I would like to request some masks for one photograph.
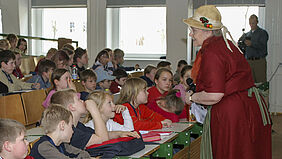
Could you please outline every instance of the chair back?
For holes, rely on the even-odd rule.
[[[43,90],[37,90],[29,92],[26,92],[21,94],[24,108],[26,116],[26,121],[28,126],[29,125],[34,124],[40,120],[43,112],[44,111],[44,107],[42,106],[42,102],[45,100],[46,96],[45,90],[41,89]]]
[[[139,77],[143,76],[144,73],[140,71],[138,72],[134,72],[130,73],[131,77]]]
[[[7,118],[16,120],[21,123],[25,125],[26,125],[26,122],[25,115],[21,99],[20,94],[12,94],[14,95],[2,96],[0,98],[0,118]]]
[[[85,90],[82,84],[81,85],[81,81],[75,81],[73,82],[76,88],[77,93],[78,92],[81,92]]]

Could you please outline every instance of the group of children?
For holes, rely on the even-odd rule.
[[[124,53],[120,49],[112,51],[109,49],[105,49],[98,54],[96,62],[91,69],[85,69],[84,65],[88,63],[87,51],[80,48],[76,49],[73,54],[66,46],[65,51],[61,50],[48,53],[53,54],[40,61],[37,69],[38,74],[32,77],[29,82],[38,84],[33,84],[23,83],[28,86],[22,88],[33,87],[48,88],[52,84],[53,86],[42,105],[46,108],[43,114],[41,124],[46,134],[38,141],[34,144],[29,157],[34,158],[90,158],[89,154],[85,151],[86,147],[112,139],[130,136],[138,138],[141,136],[135,131],[158,129],[171,126],[172,122],[177,122],[182,118],[186,118],[188,109],[185,103],[185,99],[186,93],[189,88],[186,82],[191,73],[191,66],[184,64],[178,65],[179,83],[174,81],[169,62],[165,61],[160,62],[157,67],[149,64],[144,71],[144,76],[137,78],[129,78],[125,70],[130,68],[122,67]],[[21,124],[14,121],[6,120],[1,120],[0,124],[9,124],[14,122],[21,126],[15,135],[11,138],[0,136],[0,143],[2,150],[0,148],[0,156],[8,159],[7,154],[14,153],[5,147],[5,142],[9,143],[13,143],[26,132],[24,128]],[[14,69],[14,56],[8,51],[0,51],[0,58],[3,53],[4,60],[0,59],[2,72],[8,81],[13,84],[9,79],[19,80],[14,77],[9,77]],[[76,90],[69,71],[72,62],[69,62],[69,58],[73,56],[74,64],[78,69],[81,82],[84,88],[84,92],[76,92]],[[120,97],[116,103],[113,102],[112,94],[120,92]],[[22,139],[22,144],[28,145],[26,140]],[[8,126],[5,131],[14,131]]]

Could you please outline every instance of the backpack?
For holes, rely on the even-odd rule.
[[[86,151],[89,153],[91,157],[94,157],[101,156],[101,158],[112,158],[116,156],[128,156],[133,154],[145,148],[145,144],[142,138],[136,139],[138,138],[130,137],[120,137],[122,138],[113,139],[106,141],[100,144],[96,144],[86,147]]]

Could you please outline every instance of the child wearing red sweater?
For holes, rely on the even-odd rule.
[[[166,96],[156,100],[147,104],[148,108],[160,114],[166,118],[171,120],[173,122],[179,122],[180,119],[185,118],[186,118],[186,110],[184,107],[184,103],[181,98],[181,94],[179,90],[177,90],[173,89],[175,90],[170,90]]]
[[[148,95],[146,88],[147,84],[143,79],[139,78],[129,78],[125,83],[120,93],[120,98],[117,103],[117,104],[121,104],[127,107],[131,116],[135,130],[148,130],[159,129],[163,127],[168,127],[171,125],[172,121],[168,119],[166,119],[161,115],[155,112],[150,109],[145,105],[143,104],[147,103]],[[116,114],[114,121],[119,122],[117,123],[123,124],[123,119],[121,115]]]
[[[148,89],[149,96],[148,97],[148,104],[152,102],[153,102],[161,97],[167,96],[166,95],[171,88],[172,87],[173,79],[173,75],[171,71],[169,69],[165,68],[161,68],[159,69],[158,69],[155,76],[154,81],[156,85]]]

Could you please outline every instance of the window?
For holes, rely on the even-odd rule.
[[[257,15],[258,17],[259,7],[252,7],[242,6],[240,7],[217,7],[220,12],[222,16],[222,23],[227,27],[236,43],[240,37],[241,37],[243,33],[242,29],[245,29],[245,33],[249,31],[250,30],[249,21],[249,17],[253,14]],[[257,24],[260,25],[260,24],[261,23]]]
[[[0,11],[0,33],[3,33],[3,31],[2,28],[3,30],[2,25],[2,17],[1,8]]]
[[[125,58],[158,58],[166,54],[166,7],[131,7],[129,8],[107,8],[107,47],[115,49],[116,48],[122,49],[125,53]],[[120,29],[116,29],[116,27]]]
[[[36,9],[35,7],[32,11],[32,36],[36,36],[46,38],[57,39],[62,37],[71,39],[74,41],[78,41],[79,46],[83,48],[87,48],[87,34],[86,30],[87,18],[87,9],[85,8],[43,8]],[[56,48],[58,46],[57,42],[46,41],[32,40],[32,52],[38,55],[45,55],[51,47]]]

